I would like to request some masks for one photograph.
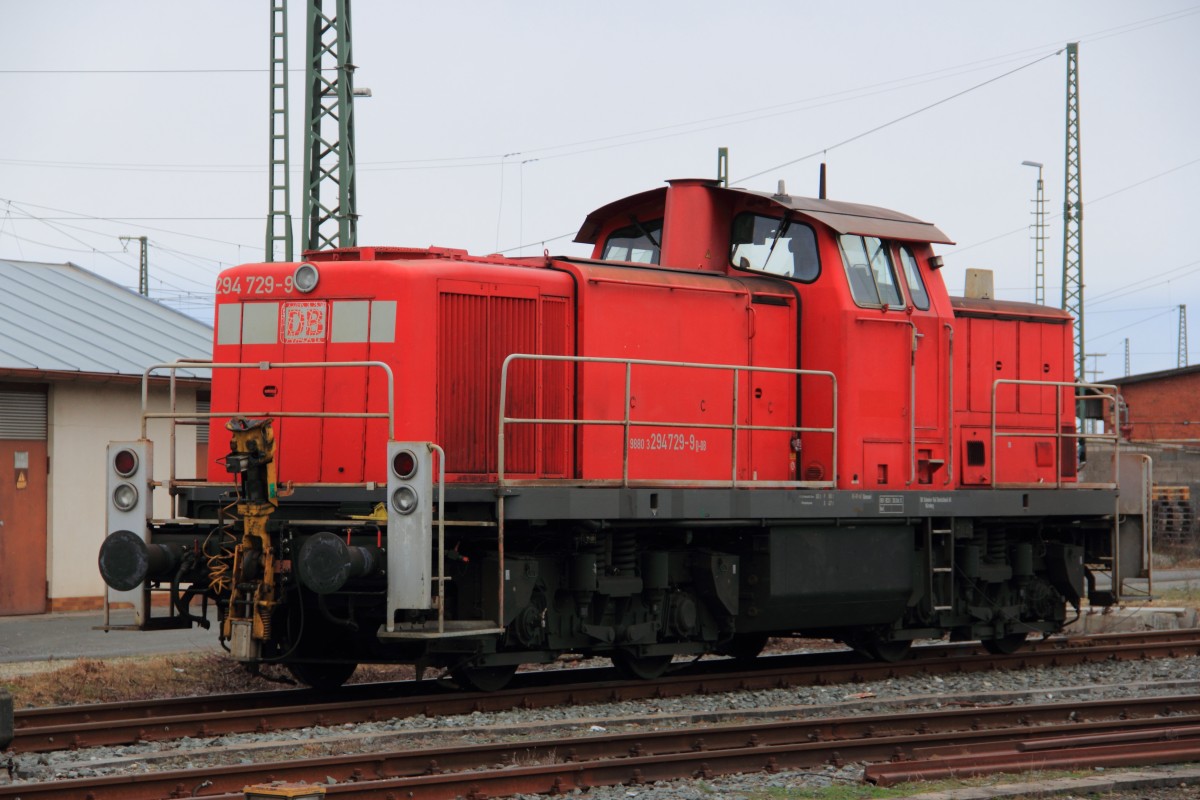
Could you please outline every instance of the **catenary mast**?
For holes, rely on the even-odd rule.
[[[1066,140],[1064,208],[1062,308],[1074,317],[1076,380],[1085,381],[1083,271],[1083,208],[1081,182],[1080,115],[1078,77],[1078,43],[1069,43],[1067,47]]]

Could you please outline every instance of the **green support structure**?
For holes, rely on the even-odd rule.
[[[269,208],[266,233],[265,261],[272,262],[276,260],[276,249],[282,244],[285,261],[293,261],[293,241],[290,205],[290,183],[288,87],[287,0],[272,0],[270,51],[270,120],[269,143]]]
[[[355,246],[357,237],[353,107],[353,64],[351,58],[350,0],[308,0],[306,91],[308,122],[304,169],[306,177],[304,244],[309,251]]]
[[[1078,43],[1068,43],[1067,48],[1067,88],[1064,211],[1062,308],[1074,317],[1076,380],[1085,380],[1084,306],[1083,289],[1083,208],[1081,180],[1080,115],[1078,76]]]

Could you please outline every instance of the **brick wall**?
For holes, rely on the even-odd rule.
[[[1176,443],[1200,446],[1200,371],[1154,379],[1121,384],[1121,392],[1129,408],[1129,418],[1132,424],[1130,440],[1141,442]]]

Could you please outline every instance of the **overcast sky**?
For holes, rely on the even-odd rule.
[[[1125,338],[1129,338],[1133,374],[1175,367],[1180,303],[1192,309],[1191,363],[1200,363],[1200,266],[1196,241],[1200,171],[1200,3],[1010,0],[1003,2],[605,2],[408,2],[353,0],[355,84],[374,93],[356,104],[360,244],[461,247],[473,252],[582,253],[570,240],[589,210],[672,178],[715,176],[717,148],[728,146],[734,183],[771,190],[783,179],[792,195],[816,195],[819,152],[830,165],[830,198],[889,207],[935,223],[958,243],[940,247],[951,294],[962,294],[965,268],[991,268],[1001,299],[1034,300],[1034,249],[1029,228],[1037,173],[1021,161],[1044,162],[1048,222],[1046,298],[1056,306],[1061,296],[1065,131],[1065,43],[1080,41],[1086,347],[1102,378],[1123,375]],[[76,263],[127,286],[137,286],[136,244],[123,252],[120,235],[150,237],[151,294],[210,323],[214,276],[227,265],[262,260],[268,199],[269,0],[91,0],[0,0],[0,258]],[[293,215],[301,213],[304,2],[291,0]]]

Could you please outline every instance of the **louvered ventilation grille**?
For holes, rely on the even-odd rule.
[[[0,439],[17,440],[45,440],[47,436],[47,411],[46,394],[39,392],[24,392],[0,391]]]

